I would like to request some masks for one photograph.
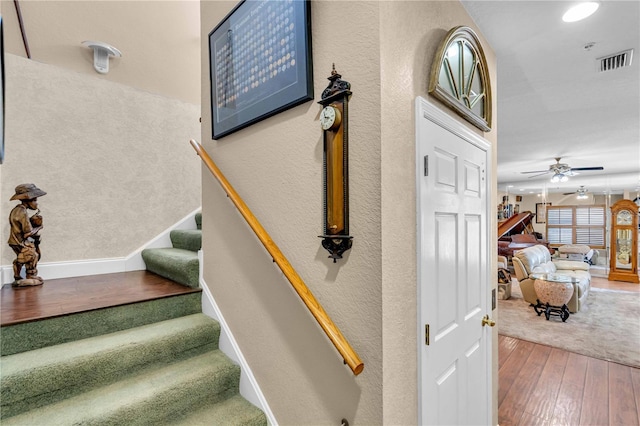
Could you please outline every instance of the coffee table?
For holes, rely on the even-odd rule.
[[[574,285],[580,281],[577,278],[566,275],[551,273],[546,273],[542,274],[532,274],[531,278],[535,279],[534,286],[537,296],[537,304],[533,306],[535,311],[539,316],[544,312],[547,320],[549,320],[551,315],[559,316],[564,323],[569,317],[570,313],[567,304],[573,295],[574,289]]]

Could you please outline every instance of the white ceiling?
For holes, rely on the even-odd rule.
[[[582,184],[591,192],[640,192],[640,1],[602,1],[596,14],[580,22],[564,23],[561,18],[565,11],[577,2],[567,1],[481,1],[463,0],[464,5],[496,53],[498,60],[498,173],[499,190],[514,185],[510,192],[539,192],[545,188],[550,192],[573,192]],[[549,174],[536,178],[522,171],[548,170],[555,157],[562,157],[561,162],[574,167],[604,166],[604,171],[585,171],[561,184],[551,184]],[[635,49],[631,67],[599,73],[596,59],[631,48]],[[583,47],[592,42],[596,43],[589,51]]]
[[[464,5],[498,56],[498,179],[500,190],[514,184],[512,191],[575,191],[581,184],[591,191],[637,191],[640,179],[640,1],[602,1],[599,11],[583,21],[566,25],[560,18],[573,1],[481,1],[463,0]],[[172,1],[112,1],[20,0],[23,18],[34,60],[60,66],[194,103],[200,102],[200,51],[199,2],[186,0]],[[558,188],[549,182],[550,175],[534,180],[520,171],[546,170],[556,157],[574,167],[604,166],[604,171],[583,172]],[[99,75],[93,70],[91,51],[80,44],[84,40],[96,40],[111,43],[122,51],[124,57],[113,60],[109,75]],[[25,56],[13,1],[1,1],[2,12],[5,23],[5,48],[8,53]],[[635,48],[631,67],[603,73],[597,73],[596,58],[630,48]],[[597,43],[589,52],[582,47],[589,42]],[[230,8],[233,3],[221,3],[221,7]]]

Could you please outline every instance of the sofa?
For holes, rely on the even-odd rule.
[[[512,261],[513,266],[516,277],[519,281],[524,300],[535,305],[537,302],[537,295],[534,286],[535,279],[531,278],[531,274],[540,273],[553,273],[575,277],[579,280],[574,286],[574,291],[570,301],[567,304],[570,313],[577,313],[586,301],[590,288],[591,276],[589,272],[589,264],[580,261],[562,260],[558,260],[552,261],[550,252],[544,245],[535,245],[515,252]]]

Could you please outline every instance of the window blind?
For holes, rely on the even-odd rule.
[[[547,206],[547,241],[551,244],[557,246],[567,244],[582,244],[587,245],[593,248],[605,248],[605,231],[606,217],[605,206],[597,205],[599,206]]]

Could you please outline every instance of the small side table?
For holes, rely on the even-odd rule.
[[[547,320],[549,320],[551,315],[559,316],[564,323],[569,317],[570,313],[567,305],[573,294],[574,290],[574,286],[578,281],[578,279],[570,276],[557,274],[532,274],[532,278],[535,278],[534,286],[537,296],[537,304],[533,306],[535,311],[539,316],[544,312]]]

